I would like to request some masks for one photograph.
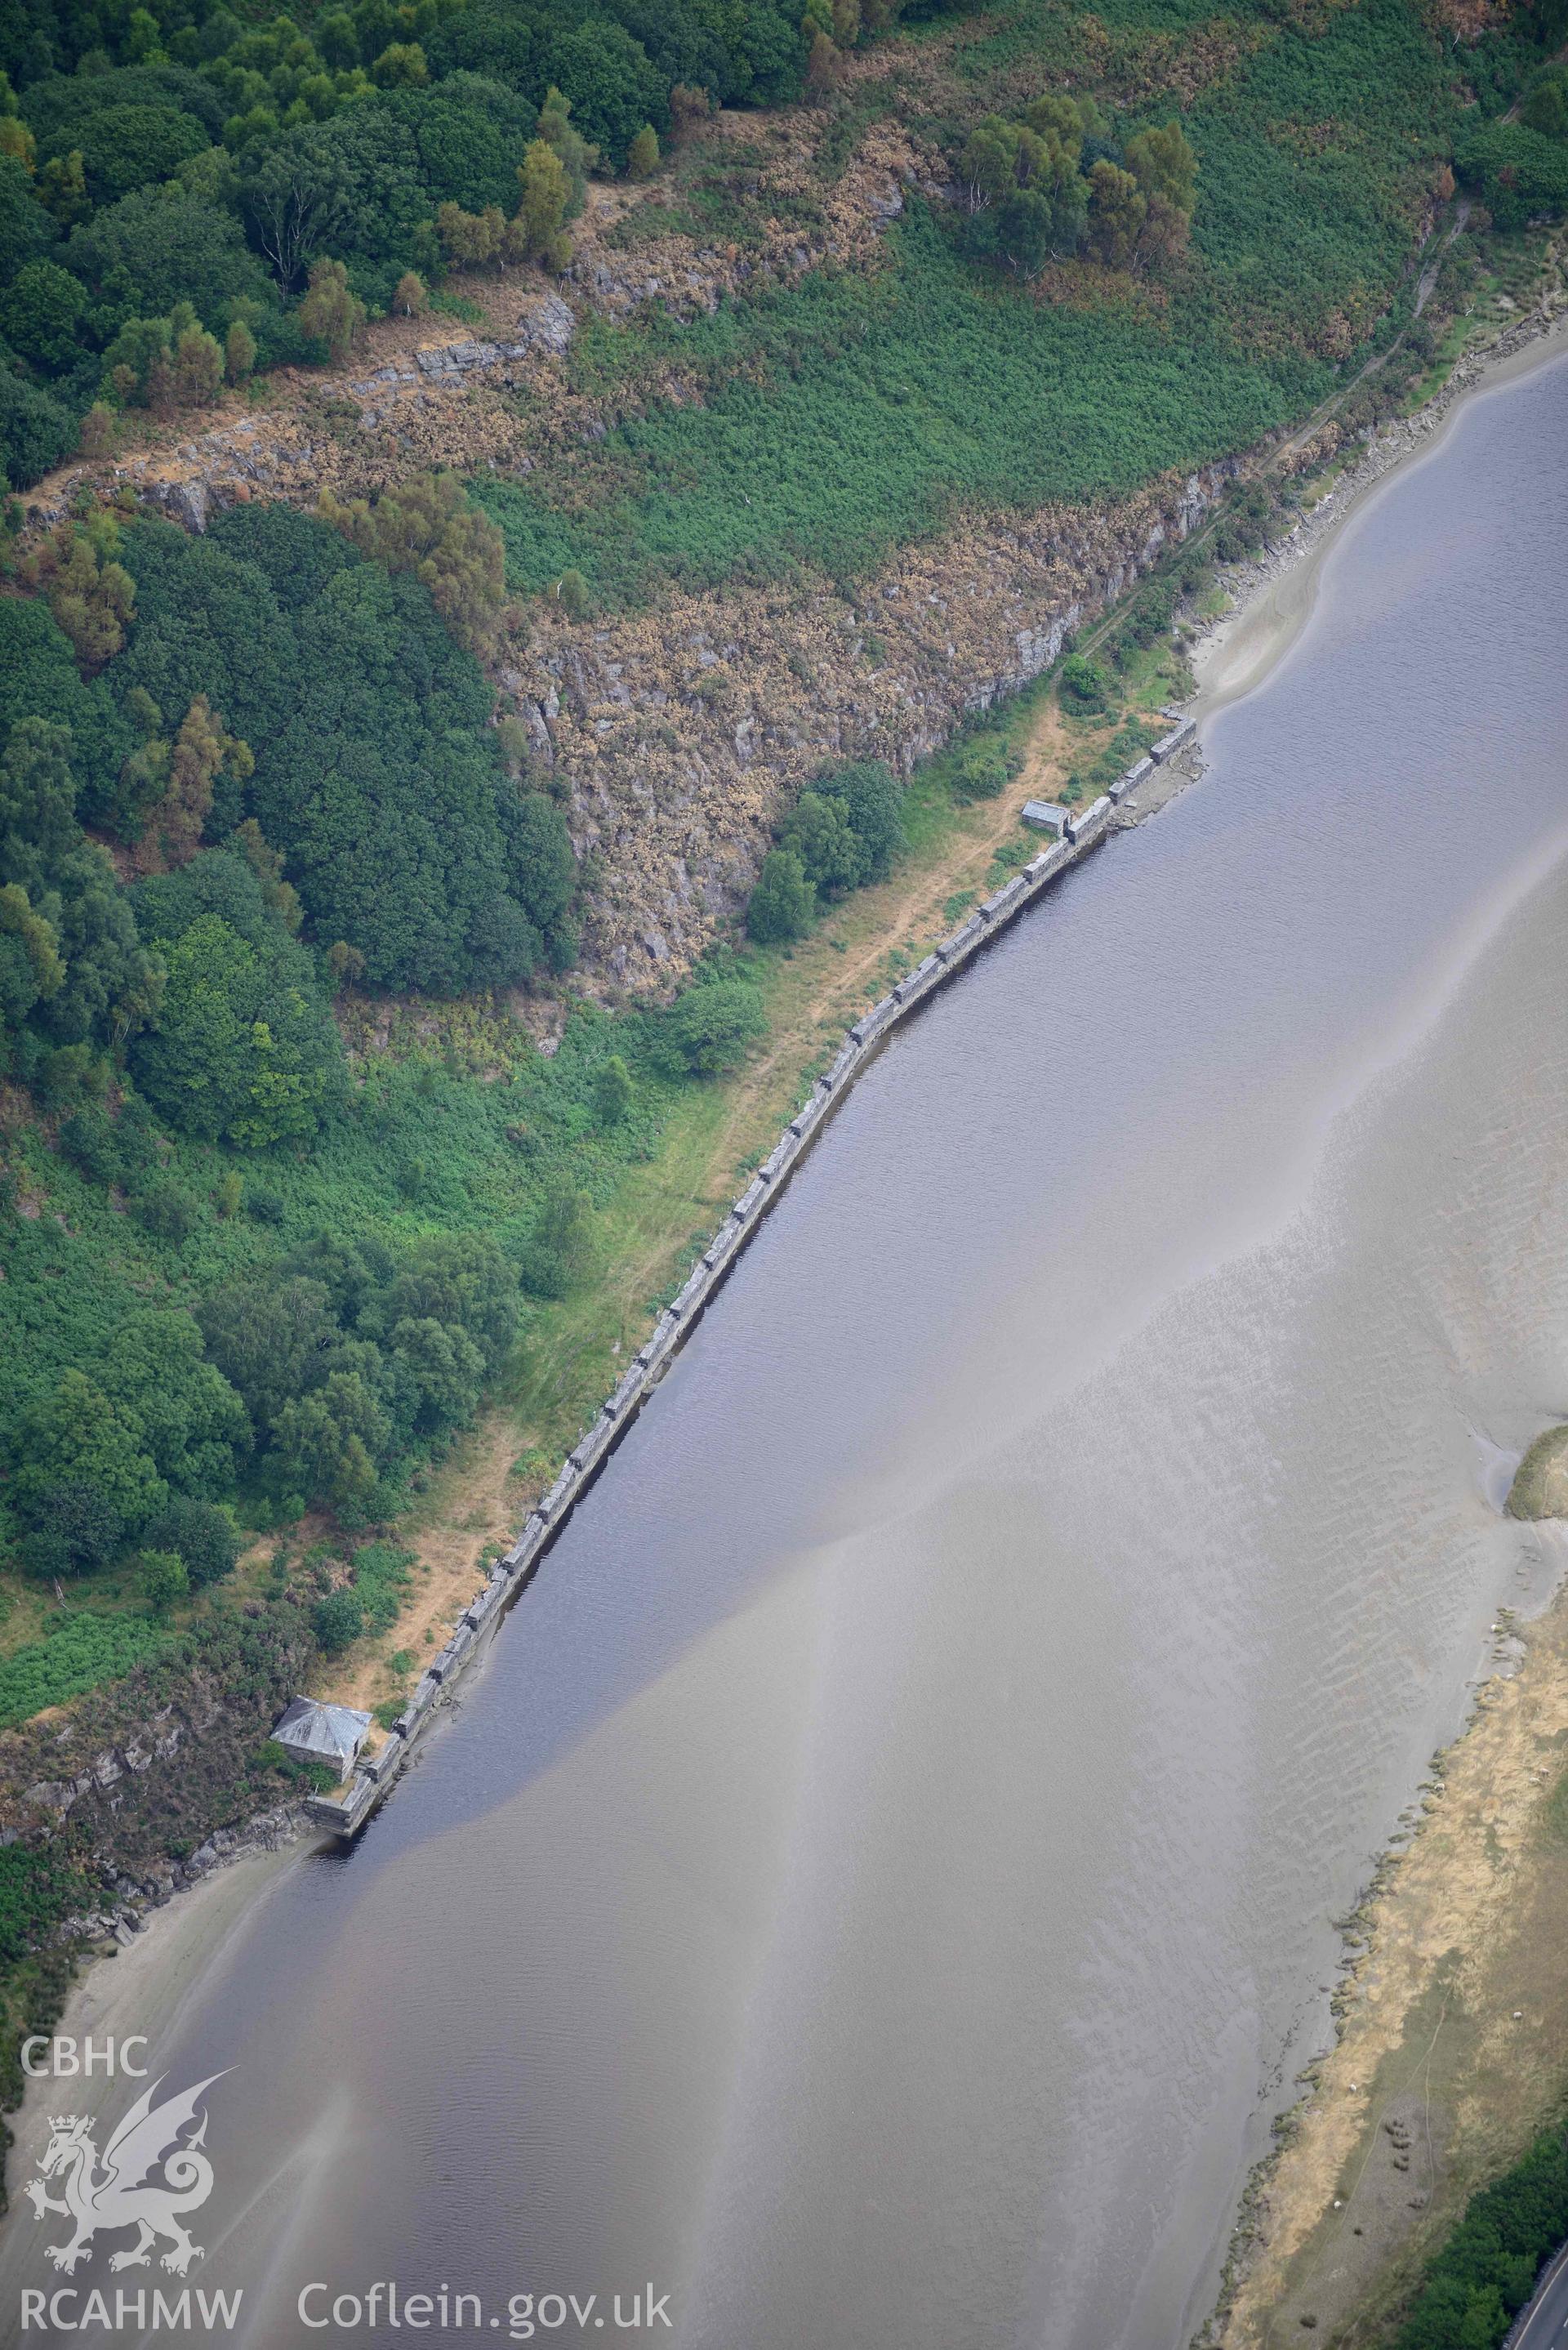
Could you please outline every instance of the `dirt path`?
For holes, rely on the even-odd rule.
[[[1024,771],[995,802],[977,804],[962,832],[953,836],[947,856],[925,869],[900,873],[858,898],[852,908],[856,938],[845,953],[818,950],[821,975],[806,1003],[774,1035],[767,1052],[735,1089],[732,1111],[713,1150],[711,1173],[721,1182],[741,1149],[761,1103],[770,1098],[780,1076],[786,1068],[793,1079],[825,1027],[846,1027],[861,1009],[889,958],[898,949],[922,953],[951,927],[942,910],[950,898],[987,879],[993,851],[1017,836],[1023,803],[1062,779],[1050,755],[1062,730],[1053,703],[1042,716],[1031,738]],[[825,929],[843,936],[846,921],[829,919]]]
[[[416,1553],[415,1596],[390,1635],[373,1642],[360,1642],[336,1669],[324,1666],[317,1676],[321,1690],[339,1702],[366,1711],[398,1693],[451,1634],[462,1611],[484,1582],[481,1555],[486,1544],[513,1539],[518,1511],[508,1489],[517,1448],[517,1431],[505,1412],[493,1412],[464,1440],[445,1465],[437,1490],[410,1524],[399,1529],[400,1539]],[[386,1660],[389,1654],[410,1651],[416,1661],[407,1675],[394,1674]]]
[[[1073,754],[1053,700],[1043,703],[1031,722],[1022,770],[997,800],[974,804],[944,827],[930,850],[909,857],[888,881],[837,906],[790,958],[765,1050],[726,1087],[710,1128],[677,1141],[642,1178],[615,1253],[583,1298],[570,1302],[537,1341],[538,1368],[518,1395],[495,1406],[446,1461],[399,1539],[416,1553],[415,1599],[389,1634],[359,1644],[317,1672],[314,1692],[369,1711],[410,1683],[483,1583],[484,1545],[510,1540],[565,1449],[652,1321],[647,1301],[666,1286],[694,1230],[710,1230],[736,1187],[737,1167],[765,1153],[800,1098],[806,1073],[885,983],[890,957],[918,959],[952,925],[945,910],[954,896],[994,887],[992,856],[1001,844],[1019,837],[1019,812],[1026,797],[1056,790]],[[519,1457],[534,1451],[540,1460],[533,1475],[514,1474]],[[407,1673],[395,1674],[387,1660],[400,1651],[413,1658]]]

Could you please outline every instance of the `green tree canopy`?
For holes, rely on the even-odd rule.
[[[71,454],[77,443],[79,427],[75,412],[43,387],[28,381],[0,363],[0,464],[10,485],[27,488]]]
[[[887,878],[897,852],[905,843],[901,791],[889,768],[881,761],[845,762],[821,770],[814,781],[813,789],[821,796],[840,802],[861,848],[864,869],[859,877],[861,884]]]
[[[383,102],[389,113],[412,131],[430,205],[450,200],[475,213],[493,204],[511,212],[516,202],[516,170],[535,130],[537,110],[525,99],[498,81],[472,72],[456,72],[425,93],[389,95]]]
[[[63,980],[40,993],[25,1029],[7,1037],[13,1066],[26,1083],[34,1082],[51,1050],[116,1045],[143,1020],[157,996],[155,981],[106,851],[84,839],[75,818],[76,785],[69,761],[71,737],[67,728],[27,718],[14,727],[0,767],[0,882],[25,890],[30,913],[47,923],[54,949],[64,966]]]
[[[131,1316],[117,1327],[112,1346],[94,1374],[102,1392],[139,1421],[144,1445],[161,1477],[178,1492],[196,1494],[227,1488],[253,1439],[242,1399],[204,1356],[201,1335],[188,1312],[178,1307],[157,1307]]]
[[[137,894],[137,919],[143,937],[161,955],[166,978],[157,1013],[132,1049],[138,1084],[156,1107],[184,1131],[252,1149],[313,1133],[344,1088],[341,1044],[317,985],[309,957],[265,906],[255,876],[238,858],[210,851],[176,876],[144,885]],[[239,914],[239,925],[214,909],[218,903]]]
[[[210,199],[171,184],[133,192],[74,229],[61,253],[63,263],[98,296],[106,329],[130,318],[170,315],[181,302],[188,302],[208,328],[224,322],[226,308],[238,296],[265,296],[266,281],[233,214]]]
[[[33,179],[21,162],[9,155],[0,154],[0,284],[9,284],[22,267],[47,255],[56,241],[56,226],[35,198]]]
[[[337,1511],[361,1512],[371,1503],[377,1488],[377,1462],[389,1448],[394,1424],[375,1388],[359,1369],[333,1371],[315,1391],[285,1403],[273,1424],[273,1471],[285,1492],[327,1500]]]
[[[163,1617],[177,1601],[189,1596],[191,1586],[188,1570],[184,1562],[176,1553],[145,1548],[140,1556],[139,1581],[142,1594],[155,1617]]]
[[[610,1054],[596,1073],[593,1093],[595,1113],[601,1125],[609,1128],[618,1127],[628,1114],[634,1098],[633,1080],[625,1058],[619,1054]]]
[[[47,370],[63,369],[81,352],[78,330],[88,303],[87,291],[81,281],[52,261],[38,259],[26,265],[16,275],[6,296],[5,331],[11,344],[27,359]]]
[[[134,733],[122,716],[105,681],[81,679],[71,645],[41,598],[0,598],[0,751],[18,722],[28,717],[47,721],[70,730],[70,764],[79,786],[78,804],[84,815],[96,821],[106,813],[120,765],[134,745]]]
[[[192,117],[211,138],[218,135],[226,109],[211,83],[197,71],[166,61],[160,64],[136,64],[98,72],[51,75],[31,82],[26,96],[26,118],[42,141],[65,130],[84,128],[95,117],[109,110],[151,106]]]
[[[218,783],[208,833],[222,835],[254,814],[270,847],[283,856],[315,937],[357,949],[369,983],[452,995],[467,985],[506,985],[527,976],[542,948],[567,947],[576,866],[561,812],[542,795],[520,795],[506,775],[490,716],[493,695],[472,656],[454,642],[419,577],[389,575],[324,523],[282,509],[235,509],[197,542],[164,525],[140,523],[124,534],[124,558],[138,584],[137,627],[111,674],[123,702],[139,687],[162,712],[182,712],[202,692],[254,755],[254,773],[242,791]],[[446,560],[440,531],[426,535],[419,564]]]
[[[1147,198],[1161,194],[1174,208],[1189,214],[1194,205],[1199,161],[1179,121],[1172,120],[1162,127],[1149,127],[1127,140],[1123,161]]]
[[[765,1012],[761,993],[753,982],[737,974],[706,977],[680,995],[660,1018],[661,1041],[677,1066],[696,1076],[716,1076],[738,1066],[752,1045],[765,1031]]]
[[[858,886],[867,877],[868,860],[842,800],[810,788],[801,795],[781,836],[781,846],[796,857],[806,877],[826,899],[834,900]]]
[[[748,935],[759,943],[786,943],[805,937],[815,914],[815,887],[807,878],[799,854],[788,848],[774,848],[766,855],[745,912]]]
[[[296,1276],[255,1279],[219,1288],[199,1305],[196,1316],[211,1359],[243,1398],[257,1433],[266,1432],[291,1397],[308,1391],[326,1376],[341,1336],[323,1284]]]
[[[171,108],[154,105],[124,105],[103,109],[54,134],[39,150],[41,165],[77,150],[81,154],[88,192],[95,207],[110,205],[137,190],[171,180],[181,164],[211,144],[206,130],[192,116]]]
[[[83,1484],[98,1493],[123,1527],[133,1534],[167,1498],[167,1489],[146,1444],[140,1415],[123,1404],[113,1400],[81,1370],[67,1371],[52,1392],[31,1406],[22,1415],[14,1441],[9,1498],[29,1523],[40,1523],[62,1488]]]
[[[231,1572],[239,1556],[240,1542],[230,1512],[208,1501],[188,1495],[176,1495],[143,1529],[147,1545],[175,1554],[184,1564],[192,1588],[202,1588]]]
[[[580,131],[618,167],[625,163],[630,145],[645,123],[659,128],[669,124],[668,86],[639,44],[620,26],[605,17],[593,17],[556,36],[548,45],[544,63],[551,80],[571,103],[574,120]]]

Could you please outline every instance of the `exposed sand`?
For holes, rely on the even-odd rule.
[[[157,2075],[161,2047],[171,2037],[187,1997],[234,1932],[250,1922],[252,1908],[315,1847],[308,1839],[279,1849],[247,1851],[147,1915],[141,1931],[114,1957],[86,1966],[72,1990],[56,2035],[101,2043],[144,2033],[149,2044],[133,2057]],[[5,2162],[13,2208],[0,2241],[0,2306],[9,2305],[3,2285],[7,2258],[31,2220],[19,2190],[48,2137],[48,2115],[65,2110],[96,2116],[128,2103],[128,2082],[98,2074],[33,2081],[20,2109],[9,2117],[16,2142]]]
[[[1191,662],[1199,691],[1189,710],[1199,722],[1254,690],[1295,644],[1316,606],[1324,560],[1345,522],[1365,509],[1376,489],[1414,461],[1425,460],[1440,445],[1456,415],[1473,395],[1501,387],[1549,363],[1568,348],[1568,319],[1559,318],[1548,328],[1530,319],[1512,327],[1505,338],[1528,338],[1498,357],[1479,357],[1466,379],[1451,378],[1431,405],[1414,418],[1385,429],[1361,459],[1306,513],[1292,537],[1254,564],[1245,566],[1228,581],[1235,600],[1192,650]]]
[[[1549,1801],[1563,1779],[1568,1732],[1568,1592],[1525,1635],[1525,1659],[1514,1676],[1484,1684],[1472,1723],[1455,1745],[1420,1829],[1361,1929],[1369,1934],[1339,2043],[1320,2065],[1318,2084],[1265,2185],[1255,2215],[1261,2234],[1228,2318],[1214,2338],[1228,2350],[1298,2341],[1308,2319],[1324,2345],[1374,2339],[1375,2320],[1446,2231],[1470,2192],[1561,2109],[1568,2066],[1568,1974],[1560,1962],[1568,1915],[1568,1843]],[[1542,1528],[1539,1538],[1568,1555],[1563,1529]]]
[[[1366,1943],[1347,1988],[1345,2022],[1281,2152],[1265,2169],[1241,2227],[1234,2299],[1200,2338],[1231,2350],[1302,2340],[1303,2326],[1327,2345],[1367,2343],[1472,2193],[1563,2108],[1568,2075],[1568,1978],[1560,1962],[1568,1923],[1568,1841],[1548,1804],[1568,1752],[1568,1587],[1525,1637],[1518,1672],[1482,1688],[1472,1720],[1449,1753],[1412,1841],[1355,1925]],[[1445,404],[1392,432],[1304,523],[1286,550],[1264,560],[1194,657],[1199,718],[1249,692],[1293,646],[1315,606],[1325,556],[1339,529],[1397,466],[1434,450],[1469,395],[1511,382],[1563,355],[1568,328],[1562,319],[1480,368]],[[1548,1524],[1538,1534],[1568,1568],[1568,1530]],[[1505,1628],[1499,1657],[1517,1656],[1511,1627]]]

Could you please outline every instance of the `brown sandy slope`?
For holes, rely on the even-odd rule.
[[[1562,2106],[1568,2070],[1568,1593],[1527,1633],[1525,1659],[1515,1676],[1486,1684],[1470,1730],[1449,1752],[1418,1834],[1370,1914],[1370,1937],[1341,2038],[1262,2195],[1260,2244],[1216,2340],[1231,2350],[1301,2342],[1306,2319],[1316,2342],[1362,2345],[1380,2340],[1385,2319],[1474,2191],[1512,2159]]]

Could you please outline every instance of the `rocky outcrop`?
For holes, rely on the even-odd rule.
[[[350,369],[328,371],[280,369],[266,380],[266,408],[240,407],[183,442],[163,442],[119,463],[78,463],[47,478],[26,499],[31,524],[58,522],[82,488],[129,488],[185,526],[201,532],[213,508],[259,496],[311,504],[324,485],[342,495],[367,494],[424,466],[527,473],[544,447],[604,434],[593,401],[573,391],[562,363],[577,330],[579,312],[621,320],[654,304],[675,317],[711,315],[723,296],[795,279],[822,264],[875,270],[888,224],[902,213],[907,185],[931,185],[929,162],[897,125],[874,123],[837,181],[825,186],[812,160],[815,119],[806,109],[769,118],[720,116],[702,149],[722,181],[746,182],[744,242],[639,233],[642,208],[661,212],[659,187],[594,186],[590,213],[576,226],[576,255],[557,292],[530,269],[457,278],[453,286],[483,313],[484,328],[463,330],[439,317],[387,317],[369,328]],[[672,359],[664,388],[680,395],[681,369]]]
[[[601,993],[668,989],[744,902],[778,818],[814,768],[833,756],[877,755],[904,775],[962,722],[1048,667],[1069,633],[1114,598],[1209,505],[1228,467],[1163,481],[1112,507],[970,517],[938,539],[906,549],[850,600],[827,581],[678,596],[606,625],[572,625],[550,598],[530,608],[531,640],[515,643],[495,663],[504,704],[525,723],[539,768],[564,799],[579,854],[590,860],[580,985]],[[526,273],[481,282],[487,330],[456,333],[436,319],[385,321],[372,331],[373,363],[337,376],[299,376],[275,407],[230,417],[197,440],[130,461],[111,474],[195,532],[223,505],[264,497],[313,504],[324,485],[342,495],[368,494],[424,465],[517,474],[607,430],[600,401],[575,387],[566,359],[584,307],[612,317],[657,299],[677,313],[712,309],[724,291],[797,274],[825,259],[873,269],[887,226],[933,167],[895,124],[873,124],[836,182],[824,181],[798,119],[715,125],[712,151],[732,176],[757,182],[746,246],[634,234],[642,198],[621,189],[597,191],[565,296]],[[670,399],[694,396],[673,359],[660,387]],[[50,487],[60,512],[79,484],[69,473]]]
[[[880,756],[904,775],[962,722],[1049,667],[1068,634],[1115,598],[1210,505],[1234,463],[1163,480],[1116,505],[974,517],[901,553],[849,600],[828,581],[670,597],[607,625],[572,624],[549,598],[530,608],[531,641],[507,651],[495,669],[504,704],[526,723],[537,765],[564,798],[578,853],[593,858],[578,984],[600,993],[669,988],[744,902],[776,822],[813,769],[834,756]],[[360,494],[424,462],[526,472],[532,463],[519,411],[547,412],[556,435],[603,432],[591,403],[568,393],[558,354],[574,331],[574,313],[559,296],[531,294],[519,303],[507,335],[421,346],[259,425],[248,419],[211,435],[183,473],[132,475],[144,494],[189,528],[202,530],[214,507],[263,495],[312,504],[323,484]],[[527,387],[526,402],[507,400],[505,387]]]
[[[851,602],[826,585],[679,597],[609,626],[573,626],[549,607],[527,652],[501,664],[498,681],[564,800],[579,853],[593,859],[580,981],[596,992],[666,990],[745,901],[775,825],[812,771],[833,757],[878,756],[904,776],[962,723],[1048,668],[1070,634],[1116,597],[1208,510],[1233,464],[1167,479],[1108,510],[1055,509],[1025,517],[987,517],[901,553]]]
[[[230,1836],[257,1809],[258,1800],[282,1793],[280,1776],[259,1760],[272,1721],[308,1660],[308,1641],[289,1610],[288,1617],[233,1624],[192,1649],[173,1670],[161,1659],[0,1735],[0,1842],[37,1841],[69,1830],[76,1850],[109,1880],[126,1877],[140,1887],[156,1877],[181,1883],[202,1869],[184,1860],[220,1831]]]
[[[390,361],[368,377],[348,382],[349,392],[363,400],[360,423],[374,426],[400,390],[423,380],[451,384],[469,376],[504,369],[508,361],[524,360],[536,353],[560,359],[569,348],[576,328],[574,314],[558,294],[547,293],[525,300],[509,339],[470,338],[422,346],[413,351],[410,361]]]

